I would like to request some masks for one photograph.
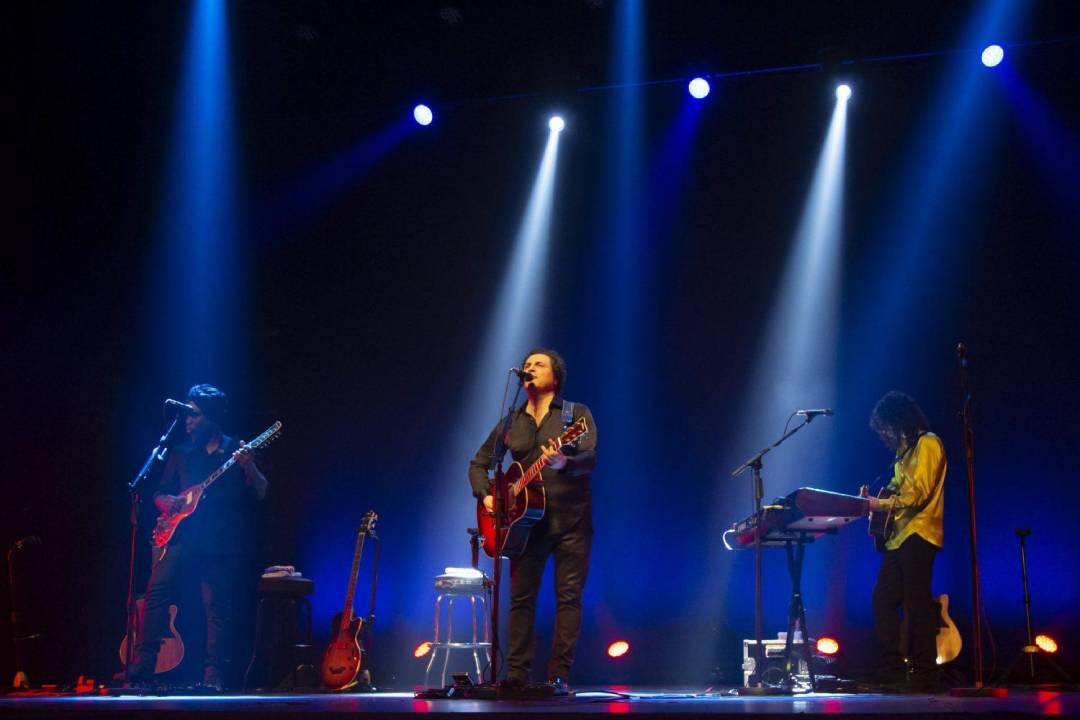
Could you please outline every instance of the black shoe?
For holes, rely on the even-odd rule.
[[[550,679],[548,683],[553,689],[553,694],[556,696],[568,696],[570,693],[570,688],[566,679],[560,676],[555,676],[554,678]]]

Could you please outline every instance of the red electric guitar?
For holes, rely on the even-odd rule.
[[[194,513],[206,489],[237,462],[235,456],[230,456],[227,461],[202,482],[185,489],[178,496],[178,506],[167,512],[161,513],[152,532],[152,542],[156,549],[160,550],[159,561],[166,555],[168,543],[174,535],[178,526],[182,520]],[[283,424],[279,421],[247,444],[247,448],[254,451],[277,437]]]
[[[481,499],[477,505],[477,523],[484,540],[484,551],[490,557],[494,557],[498,546],[500,555],[507,557],[519,556],[526,547],[530,528],[542,519],[546,508],[546,495],[542,486],[537,485],[529,486],[540,476],[541,470],[547,465],[547,456],[542,456],[525,470],[519,462],[513,462],[497,481],[502,483],[506,511],[501,522],[501,536],[498,543],[495,537],[495,512],[487,509]],[[586,419],[582,417],[577,420],[560,436],[554,440],[554,449],[572,446],[589,435]],[[493,482],[489,487],[489,495],[495,496],[495,487]]]
[[[377,516],[374,511],[369,511],[361,518],[344,608],[339,617],[335,617],[335,636],[325,650],[321,667],[321,680],[328,689],[342,690],[353,686],[358,680],[364,651],[359,636],[364,624],[363,618],[354,618],[353,604],[356,582],[365,540],[368,534],[373,531]]]

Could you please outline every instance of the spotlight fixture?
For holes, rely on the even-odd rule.
[[[982,51],[981,58],[982,64],[989,68],[995,67],[1002,62],[1004,55],[1004,50],[1001,45],[994,44],[990,44]]]
[[[561,116],[556,115],[556,116],[551,117],[548,124],[551,131],[556,132],[561,132],[565,127],[565,122]]]
[[[617,640],[609,645],[607,649],[607,653],[610,658],[615,659],[621,658],[628,654],[630,650],[630,644],[624,640]]]
[[[845,101],[851,98],[852,92],[850,85],[846,84],[842,84],[837,86],[836,91],[836,96],[838,100]]]
[[[703,99],[709,95],[710,91],[710,85],[707,80],[701,77],[696,77],[689,82],[688,87],[689,94],[696,99]]]
[[[432,649],[432,643],[429,641],[424,641],[417,646],[414,650],[414,657],[418,659],[424,657],[430,653]]]
[[[427,126],[431,124],[433,120],[433,112],[427,105],[419,104],[415,106],[413,113],[413,117],[418,124],[422,126]]]

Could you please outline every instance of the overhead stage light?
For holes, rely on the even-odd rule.
[[[852,94],[852,90],[850,86],[846,84],[842,84],[836,87],[836,96],[838,100],[844,101],[849,100]]]
[[[983,65],[989,68],[995,67],[1002,62],[1004,55],[1004,51],[1001,45],[991,44],[982,51],[981,58]]]
[[[710,92],[710,84],[704,78],[697,77],[689,81],[688,90],[691,96],[697,99],[704,99]]]
[[[414,650],[414,657],[418,659],[424,657],[430,653],[432,649],[432,643],[429,641],[424,641],[417,646]]]
[[[565,122],[561,116],[556,115],[552,117],[549,121],[549,127],[551,131],[556,132],[561,132],[565,127]]]
[[[413,116],[415,120],[419,125],[424,126],[430,125],[433,120],[433,112],[429,107],[423,104],[417,104],[413,111]]]

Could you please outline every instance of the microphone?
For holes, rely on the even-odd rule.
[[[168,417],[174,417],[178,415],[190,415],[196,412],[190,405],[173,399],[165,399],[163,406],[163,412]]]
[[[534,379],[535,376],[531,372],[524,371],[515,367],[510,370],[520,378],[522,382],[528,382]]]
[[[834,410],[830,408],[823,408],[821,409],[804,409],[795,411],[795,415],[805,417],[809,420],[821,415],[828,416],[834,416]]]

